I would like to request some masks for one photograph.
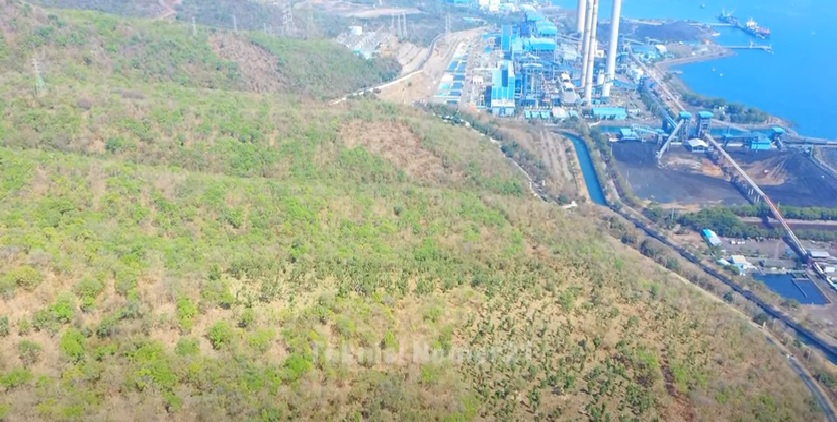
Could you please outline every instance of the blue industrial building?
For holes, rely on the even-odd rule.
[[[531,113],[523,113],[531,118],[540,119],[545,115],[541,111],[561,104],[562,84],[559,75],[563,67],[556,58],[557,43],[555,38],[558,32],[556,25],[534,10],[528,9],[522,22],[514,25],[503,25],[495,45],[502,50],[504,59],[496,70],[492,73],[491,88],[486,89],[486,103],[495,115],[506,116],[514,113],[515,108],[527,109]]]
[[[626,120],[628,116],[627,112],[624,108],[612,107],[596,107],[591,109],[591,114],[594,120]]]
[[[657,60],[661,58],[659,51],[654,46],[640,45],[636,45],[631,47],[635,55],[639,58],[645,61],[653,61]]]
[[[530,10],[525,12],[526,20],[527,23],[534,23],[544,21],[546,20],[544,16],[540,13],[535,11]]]
[[[555,37],[557,34],[557,28],[552,22],[546,21],[539,21],[535,23],[535,35],[542,37]]]
[[[492,83],[490,89],[488,90],[490,98],[486,101],[490,106],[491,112],[498,116],[509,116],[514,114],[515,108],[515,92],[516,80],[513,63],[508,60],[502,62],[501,67],[492,71]]]
[[[702,235],[706,242],[711,246],[720,246],[722,242],[715,232],[709,229],[702,229]]]
[[[758,136],[758,137],[750,139],[747,146],[753,150],[768,150],[772,148],[772,143],[769,138],[762,136]]]

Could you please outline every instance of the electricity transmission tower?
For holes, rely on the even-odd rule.
[[[293,19],[292,10],[289,4],[284,4],[282,8],[282,34],[285,36],[290,36],[293,28]]]
[[[232,15],[234,30],[235,33],[239,33],[238,32],[237,20],[236,15]]]
[[[197,31],[196,20],[194,16],[193,15],[191,19],[192,23],[192,32],[193,36],[197,36]]]

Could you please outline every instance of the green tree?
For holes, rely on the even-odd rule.
[[[43,277],[37,269],[27,265],[23,265],[14,268],[7,273],[4,277],[8,282],[26,290],[33,290],[40,285],[43,280]]]
[[[74,328],[69,328],[62,337],[59,343],[59,348],[72,362],[78,362],[84,359],[85,355],[85,338],[80,331]]]
[[[214,349],[218,350],[228,348],[234,336],[233,328],[223,321],[219,321],[208,329],[207,336]]]
[[[28,340],[22,340],[18,345],[19,357],[25,368],[37,362],[40,356],[41,350],[41,346],[36,342]]]

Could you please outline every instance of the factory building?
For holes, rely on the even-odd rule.
[[[709,229],[702,229],[702,235],[707,243],[711,246],[720,246],[722,242],[715,232]]]
[[[515,103],[514,92],[516,83],[514,67],[511,61],[506,60],[501,64],[501,68],[495,69],[492,73],[492,83],[489,89],[489,98],[487,103],[489,103],[492,114],[499,116],[510,116],[514,114],[515,110]]]
[[[558,26],[532,6],[520,5],[525,17],[518,23],[503,25],[492,48],[501,50],[493,56],[503,58],[485,73],[485,80],[491,84],[485,91],[485,105],[497,116],[517,115],[543,117],[543,111],[550,111],[558,107],[576,107],[582,105],[596,105],[591,112],[592,118],[600,120],[624,120],[629,117],[625,108],[597,107],[605,102],[612,88],[631,89],[636,86],[615,80],[616,62],[625,55],[620,52],[618,31],[622,0],[579,0],[578,28],[582,41],[558,42]],[[613,1],[613,22],[609,44],[599,45],[596,35],[598,24],[598,5]],[[637,85],[641,74],[635,76]],[[606,63],[596,59],[607,59]]]
[[[768,150],[772,148],[772,143],[770,139],[766,137],[762,136],[757,136],[759,137],[748,139],[747,147],[753,150]]]
[[[684,146],[685,146],[687,150],[693,153],[705,153],[708,148],[708,144],[702,140],[698,139],[691,139],[684,142]]]
[[[591,109],[591,117],[595,120],[626,120],[628,116],[627,112],[624,108],[612,107],[595,107]]]

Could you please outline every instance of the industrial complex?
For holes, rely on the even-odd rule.
[[[607,104],[616,81],[617,58],[622,53],[618,47],[619,16],[621,7],[621,0],[613,1],[613,21],[607,54],[600,50],[596,34],[597,28],[598,0],[581,0],[579,6],[578,33],[571,37],[559,33],[556,25],[532,7],[523,7],[524,20],[514,25],[503,25],[500,32],[489,37],[493,44],[488,46],[498,50],[496,66],[484,75],[486,83],[484,100],[479,106],[498,116],[521,115],[526,118],[542,119],[551,118],[560,119],[576,115],[578,107],[588,107],[590,116],[596,119],[627,119],[627,111],[604,106],[600,111],[597,106]],[[618,87],[631,87],[630,82],[622,82]]]
[[[784,219],[778,205],[803,206],[781,198],[782,188],[793,176],[790,168],[773,171],[785,156],[809,159],[814,148],[835,148],[837,141],[799,137],[793,130],[780,127],[775,119],[747,118],[753,108],[688,94],[669,68],[694,60],[710,60],[729,55],[735,49],[771,50],[767,45],[723,46],[712,43],[716,27],[745,32],[758,39],[768,39],[770,31],[751,21],[741,25],[726,13],[710,24],[692,21],[677,22],[676,27],[696,30],[695,40],[680,42],[652,30],[638,31],[636,26],[660,27],[672,22],[621,19],[622,0],[579,0],[575,11],[494,0],[480,1],[481,11],[501,15],[493,24],[460,33],[439,35],[440,45],[431,45],[427,54],[432,64],[419,71],[411,67],[386,94],[399,101],[451,105],[443,118],[456,122],[453,109],[496,116],[493,120],[532,137],[531,153],[543,155],[543,167],[568,167],[567,155],[575,152],[580,173],[567,175],[582,198],[611,208],[709,274],[718,274],[731,289],[758,298],[729,279],[727,275],[755,277],[780,296],[808,305],[837,305],[837,242],[818,244],[796,234],[809,226]],[[759,207],[760,216],[745,224],[765,224],[770,231],[765,238],[746,230],[730,231],[709,218],[691,227],[675,218],[675,212],[693,213],[709,206],[734,207],[749,203]],[[364,58],[374,56],[387,28],[365,32],[355,26],[339,40]],[[662,205],[672,210],[667,223],[677,228],[669,239],[659,220],[641,218],[649,209]],[[560,121],[578,118],[587,124],[590,136],[578,142],[552,135],[574,132],[575,120],[565,125]],[[802,174],[800,185],[813,185],[831,177],[837,193],[837,169],[832,177],[824,173]],[[544,172],[542,176],[519,165],[533,184],[548,186],[549,178],[561,177]],[[394,17],[390,31],[402,38],[404,17]],[[599,22],[600,7],[611,7],[610,22]],[[599,168],[587,148],[597,149],[606,165]],[[556,193],[547,189],[536,192],[541,198]],[[523,120],[541,124],[521,125],[507,120]],[[463,4],[461,0],[449,0],[450,5]],[[688,233],[689,226],[699,233]]]

